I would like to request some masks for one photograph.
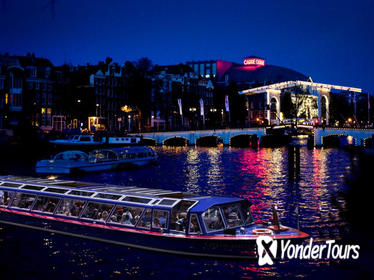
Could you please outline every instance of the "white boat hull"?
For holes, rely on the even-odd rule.
[[[120,160],[108,162],[100,162],[96,163],[82,162],[73,163],[69,161],[62,161],[58,163],[56,162],[46,160],[38,162],[36,166],[36,173],[59,174],[68,174],[72,172],[91,172],[106,171],[111,170],[118,169],[125,166],[143,166],[149,164],[153,162],[157,159],[157,155],[152,157],[142,159],[124,160]]]

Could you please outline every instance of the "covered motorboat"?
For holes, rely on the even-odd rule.
[[[87,153],[75,150],[58,153],[52,160],[42,160],[37,162],[36,167],[36,173],[59,174],[68,174],[74,172],[90,172],[111,170],[131,166],[142,166],[156,161],[158,157],[155,151],[151,147],[135,146],[130,147],[106,149],[99,149]]]
[[[248,259],[256,257],[256,239],[260,236],[268,236],[275,240],[284,240],[293,242],[299,242],[307,238],[308,234],[292,228],[280,225],[278,220],[273,226],[255,224],[250,211],[251,204],[247,199],[238,197],[202,196],[177,191],[129,186],[123,186],[60,180],[6,176],[0,178],[0,223],[61,234],[108,243],[165,253],[202,257]]]

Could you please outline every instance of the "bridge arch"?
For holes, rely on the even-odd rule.
[[[231,136],[229,140],[229,145],[232,147],[251,147],[255,148],[258,147],[258,143],[259,139],[258,139],[257,135],[253,134],[241,133],[243,134],[239,134]]]
[[[162,145],[169,146],[187,146],[189,143],[189,139],[185,138],[187,137],[178,136],[175,136],[167,138],[162,141]]]
[[[322,136],[322,145],[325,147],[339,147],[353,145],[361,144],[356,141],[360,140],[351,135],[342,133],[343,134],[330,134]]]
[[[142,138],[142,145],[149,146],[156,146],[157,144],[157,140],[154,140],[156,139],[145,137],[147,138]]]
[[[219,136],[215,135],[203,135],[199,137],[197,137],[195,142],[196,146],[205,147],[216,147],[220,144],[223,143],[223,138]]]
[[[270,122],[271,124],[276,123],[278,123],[278,109],[277,109],[280,105],[278,98],[276,96],[272,96],[270,100]]]

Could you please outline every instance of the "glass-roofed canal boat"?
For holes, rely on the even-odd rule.
[[[35,171],[38,173],[51,174],[68,174],[76,172],[95,172],[119,169],[130,166],[142,166],[153,163],[157,160],[158,156],[156,152],[152,148],[144,146],[132,146],[130,147],[103,149],[98,149],[87,153],[82,151],[76,150],[60,152],[52,160],[41,160],[36,163]]]
[[[268,235],[275,239],[285,239],[297,242],[305,239],[309,235],[298,230],[283,226],[271,227],[254,224],[250,210],[251,203],[245,199],[237,197],[201,196],[176,191],[128,186],[121,186],[52,179],[9,176],[2,176],[0,180],[0,223],[32,229],[40,230],[103,242],[159,252],[201,257],[249,259],[255,257],[255,250],[256,238],[260,235]]]

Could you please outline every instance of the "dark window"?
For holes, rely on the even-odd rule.
[[[21,186],[21,184],[11,183],[4,183],[0,186],[9,187],[16,188],[20,186]]]
[[[12,191],[12,192],[0,190],[0,206],[4,206],[6,207],[9,203],[12,197],[14,196],[15,192]]]
[[[222,217],[218,207],[217,206],[213,206],[206,210],[202,215],[203,220],[205,224],[206,230],[209,232],[223,229],[224,227],[224,225]]]
[[[157,204],[160,205],[164,205],[169,206],[174,204],[177,200],[169,199],[163,199]]]
[[[95,220],[106,221],[114,205],[106,204],[99,203],[89,202],[83,213],[81,217],[84,218],[93,219]]]
[[[44,191],[47,192],[58,193],[63,194],[67,192],[69,190],[67,189],[52,188],[48,188]]]
[[[99,194],[95,195],[95,198],[101,198],[114,200],[118,200],[122,195],[109,194],[103,193],[97,193]]]
[[[60,215],[64,215],[69,216],[78,217],[85,203],[86,202],[82,200],[68,199],[63,199],[57,209],[56,214]]]
[[[33,210],[36,211],[40,211],[44,212],[53,213],[59,201],[59,198],[53,197],[43,196],[39,196],[37,199],[36,203],[34,205]]]
[[[90,192],[75,190],[73,190],[69,192],[69,195],[85,196],[92,196],[90,195],[94,194],[94,192]]]
[[[244,224],[239,208],[239,204],[230,204],[232,205],[227,205],[222,207],[223,214],[227,224],[230,228],[234,227],[241,226]]]
[[[41,190],[46,187],[38,186],[26,185],[22,187],[22,189],[35,190]]]
[[[192,234],[201,234],[201,230],[197,215],[195,214],[191,214],[189,229],[189,233]]]
[[[151,225],[151,218],[152,210],[150,209],[146,209],[143,213],[143,214],[137,226],[138,227],[150,229]]]
[[[128,196],[124,198],[123,201],[127,201],[139,203],[145,204],[149,203],[152,199],[138,197],[134,197]]]
[[[187,220],[187,213],[189,208],[196,202],[193,201],[183,200],[178,203],[178,204],[174,206],[171,213],[170,224],[170,229],[173,230],[180,231],[184,232],[186,230]]]
[[[113,214],[110,219],[110,222],[115,223],[119,223],[125,225],[131,226],[135,226],[139,219],[144,209],[144,208],[135,207],[121,206],[117,206]]]
[[[152,227],[155,228],[159,228],[163,229],[167,228],[167,224],[169,213],[168,211],[162,210],[154,210],[153,212],[153,216]]]
[[[17,192],[14,198],[11,206],[14,207],[26,209],[29,209],[34,201],[36,196],[37,195],[33,195],[24,193],[21,193]]]

